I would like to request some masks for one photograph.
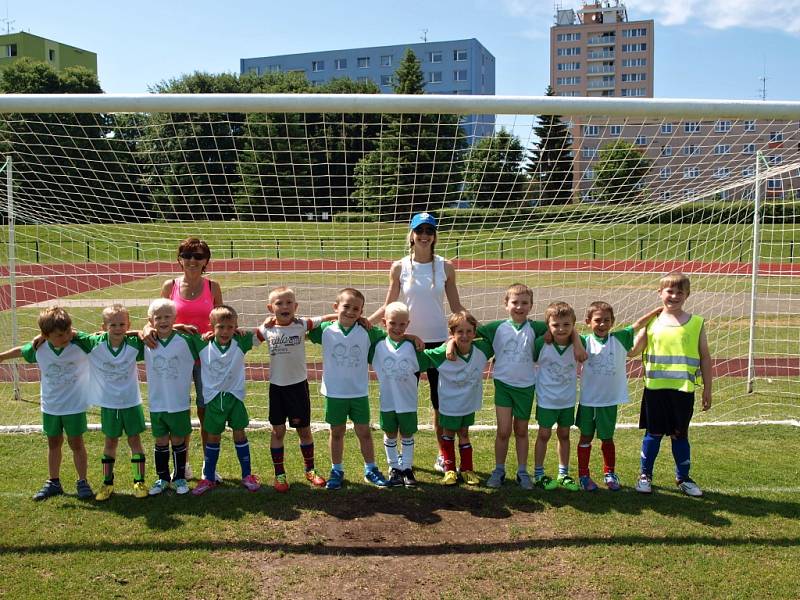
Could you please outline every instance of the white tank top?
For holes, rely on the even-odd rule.
[[[419,336],[426,343],[445,341],[448,336],[447,321],[443,306],[445,291],[446,275],[444,265],[444,259],[436,254],[433,261],[429,263],[421,263],[411,260],[410,256],[404,257],[401,261],[400,283],[403,294],[410,313],[410,322],[408,333]]]

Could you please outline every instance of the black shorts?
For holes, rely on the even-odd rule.
[[[694,405],[694,393],[665,389],[654,390],[645,388],[643,394],[640,412],[639,428],[647,431],[652,434],[685,437],[688,433],[689,424],[693,415]]]
[[[308,381],[306,380],[298,383],[284,386],[269,383],[269,414],[268,419],[272,426],[285,425],[287,420],[292,428],[308,427],[310,423],[310,397]]]
[[[439,373],[437,369],[431,368],[426,371],[427,376],[430,388],[430,395],[432,407],[437,411],[439,410],[438,383]],[[441,346],[443,342],[429,342],[425,344],[425,349],[433,349]],[[417,378],[419,381],[420,373],[416,373]]]

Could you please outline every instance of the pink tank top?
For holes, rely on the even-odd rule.
[[[177,312],[176,322],[195,326],[201,334],[211,330],[209,315],[214,306],[214,302],[209,280],[203,277],[203,286],[200,295],[196,298],[191,300],[183,298],[180,294],[180,288],[183,278],[173,279],[173,286],[170,297],[176,304]]]

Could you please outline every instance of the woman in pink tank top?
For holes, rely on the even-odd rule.
[[[206,242],[197,238],[187,238],[178,246],[177,259],[183,271],[183,276],[165,281],[161,290],[161,297],[174,300],[177,310],[176,323],[195,326],[200,334],[211,331],[209,313],[213,308],[223,303],[221,288],[218,283],[204,276],[211,256],[210,248]],[[203,427],[205,410],[199,364],[196,364],[193,374],[196,394],[196,405],[204,450],[207,435]],[[189,447],[189,436],[186,436],[187,452]],[[187,455],[187,469],[189,464]]]

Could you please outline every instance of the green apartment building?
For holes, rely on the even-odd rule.
[[[82,66],[97,74],[97,57],[96,53],[34,35],[26,32],[17,32],[0,36],[0,70],[20,59],[26,57],[49,64],[59,71],[72,66]]]

